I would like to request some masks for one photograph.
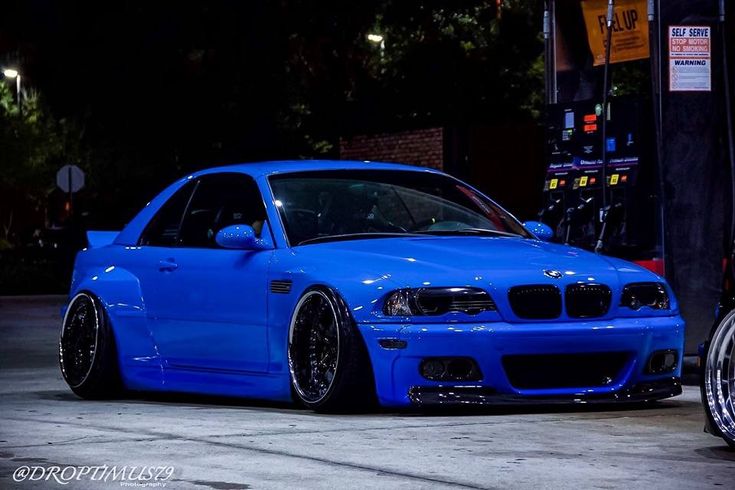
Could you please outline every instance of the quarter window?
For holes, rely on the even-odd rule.
[[[186,184],[173,194],[162,206],[146,227],[139,242],[140,245],[171,247],[176,245],[183,216],[195,186],[195,182],[191,181]]]

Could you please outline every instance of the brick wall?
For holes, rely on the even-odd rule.
[[[392,133],[386,133],[370,135],[358,135],[348,138],[340,138],[340,158],[346,160],[365,160],[404,163],[434,168],[443,170],[443,128],[431,128],[429,129],[414,130]]]

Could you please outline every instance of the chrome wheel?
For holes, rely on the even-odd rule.
[[[294,388],[302,400],[311,403],[318,403],[326,397],[334,382],[338,367],[340,342],[339,327],[335,307],[325,293],[319,290],[313,290],[306,293],[297,304],[289,329],[288,357],[289,367]]]
[[[92,369],[97,351],[100,321],[98,311],[92,297],[85,293],[80,293],[71,301],[63,321],[59,345],[60,362],[62,373],[68,384],[73,388],[80,386],[87,379]]]
[[[717,329],[711,340],[706,359],[704,375],[704,384],[707,406],[714,422],[725,438],[732,444],[735,439],[735,312],[731,312],[723,320]]]

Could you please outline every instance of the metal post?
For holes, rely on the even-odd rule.
[[[719,14],[720,36],[722,41],[723,81],[725,97],[726,128],[728,153],[730,166],[731,190],[731,227],[729,241],[730,239],[731,255],[735,253],[735,143],[733,140],[733,121],[731,95],[731,83],[728,62],[728,47],[724,0],[720,0],[719,5]]]
[[[543,29],[544,41],[545,85],[546,93],[546,104],[553,104],[557,102],[556,70],[555,49],[556,38],[555,33],[555,0],[547,0],[544,5]]]
[[[603,109],[602,134],[602,176],[603,194],[602,199],[603,209],[606,205],[607,197],[606,167],[607,163],[607,122],[609,118],[609,69],[611,53],[611,47],[613,27],[612,29],[614,10],[614,0],[608,0],[606,43],[605,60],[603,74]]]
[[[16,85],[17,99],[19,112],[22,116],[22,108],[21,87],[21,76],[19,73],[16,77]]]
[[[548,105],[551,101],[551,93],[550,72],[552,68],[551,66],[549,54],[550,50],[550,15],[548,2],[545,2],[545,6],[543,16],[543,27],[544,47],[545,55],[544,53],[545,71],[545,83],[546,101]]]
[[[67,175],[68,190],[69,208],[69,217],[71,218],[73,215],[73,201],[72,178],[72,167],[69,165]]]
[[[607,151],[607,123],[609,116],[608,98],[609,96],[609,68],[611,52],[612,28],[614,9],[614,0],[608,0],[608,5],[606,25],[607,25],[604,68],[603,73],[603,85],[602,104],[603,108],[602,112],[603,118],[601,131],[602,135],[602,207],[603,213],[601,216],[604,230],[607,217],[606,215],[609,211],[607,208],[607,162],[608,158]],[[595,247],[595,252],[600,253],[604,245],[601,234],[599,239]]]
[[[662,57],[660,41],[661,39],[659,6],[657,0],[648,0],[647,11],[649,26],[650,65],[651,71],[652,94],[654,113],[654,125],[656,150],[655,155],[657,186],[657,204],[658,208],[657,219],[659,255],[664,262],[664,271],[665,273],[666,243],[666,235],[664,206],[665,200],[664,167],[663,129],[662,74],[661,70],[662,62]]]

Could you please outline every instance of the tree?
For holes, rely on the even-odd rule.
[[[54,173],[63,163],[80,161],[82,156],[81,141],[81,131],[67,120],[56,120],[44,106],[38,93],[34,91],[24,93],[21,113],[14,92],[6,83],[0,83],[0,171],[2,175],[0,182],[0,249],[16,246],[22,241],[24,232],[44,226],[47,196],[54,187]]]
[[[484,0],[387,0],[355,3],[302,1],[285,4],[283,18],[293,20],[283,26],[292,42],[288,63],[293,115],[301,130],[316,142],[335,142],[340,133],[435,125],[491,124],[514,119],[538,118],[543,106],[543,75],[540,3],[532,0],[505,0],[499,12],[496,2]],[[383,35],[384,44],[372,43],[366,38],[369,33]],[[322,143],[320,149],[331,147]]]

